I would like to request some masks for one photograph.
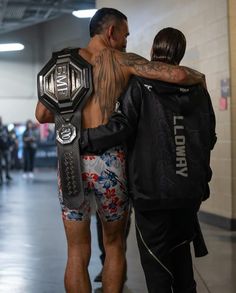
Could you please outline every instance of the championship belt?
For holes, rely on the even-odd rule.
[[[92,66],[78,55],[78,49],[65,49],[65,50],[53,53],[52,58],[38,74],[38,93],[39,101],[55,115],[55,123],[57,147],[58,151],[59,170],[63,200],[63,204],[70,209],[78,209],[81,204],[84,200],[84,195],[82,178],[81,174],[79,141],[81,130],[81,111],[88,99],[91,95],[93,90],[92,75]]]

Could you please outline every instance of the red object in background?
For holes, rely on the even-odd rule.
[[[221,97],[219,101],[219,110],[227,110],[227,98],[223,97]]]

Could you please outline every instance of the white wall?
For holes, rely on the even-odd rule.
[[[24,121],[29,118],[33,118],[32,109],[35,103],[34,102],[36,95],[36,81],[35,77],[37,73],[41,56],[41,52],[38,44],[38,40],[41,39],[41,33],[38,26],[32,28],[10,33],[6,35],[1,35],[1,43],[8,42],[19,42],[24,44],[26,48],[22,51],[14,52],[0,52],[0,114],[3,118],[4,123]]]
[[[82,47],[86,45],[89,39],[88,28],[88,19],[79,20],[73,16],[67,15],[58,19],[28,28],[19,30],[8,34],[0,35],[0,42],[22,42],[25,46],[25,50],[16,52],[0,53],[0,116],[2,116],[4,123],[17,122],[24,122],[29,118],[35,121],[34,111],[37,101],[37,85],[36,80],[37,74],[46,61],[50,59],[52,51],[57,50],[69,46],[78,46]]]
[[[43,45],[44,43],[43,52],[43,56],[44,60],[49,60],[47,59],[51,57],[51,53],[69,46],[70,47],[82,47],[86,46],[89,40],[89,19],[80,19],[69,15],[67,15],[46,23],[42,25],[43,37]]]

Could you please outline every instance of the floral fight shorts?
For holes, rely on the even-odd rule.
[[[63,203],[63,199],[59,176],[58,175],[59,199],[61,204],[63,219],[74,221],[80,221],[89,220],[91,216],[93,197],[95,197],[97,207],[97,211],[102,219],[103,220],[109,222],[121,219],[123,215],[129,208],[129,201],[127,189],[127,182],[125,166],[125,153],[122,147],[115,147],[108,150],[101,155],[98,156],[94,155],[81,155],[81,165],[85,199],[79,209],[68,209]]]

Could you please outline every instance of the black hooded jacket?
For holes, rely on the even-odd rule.
[[[211,179],[212,174],[210,166],[210,153],[216,141],[215,126],[215,117],[210,97],[207,91],[201,86],[182,87],[162,82],[137,77],[133,77],[129,84],[127,91],[122,95],[117,104],[116,110],[112,115],[106,125],[84,130],[81,137],[81,151],[98,154],[111,147],[126,142],[127,148],[127,165],[129,190],[135,206],[144,209],[167,209],[199,206],[201,202],[209,197],[209,190],[208,183]]]

